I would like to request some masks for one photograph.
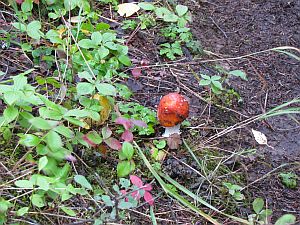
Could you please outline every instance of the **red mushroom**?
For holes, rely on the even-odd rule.
[[[166,95],[160,100],[158,107],[157,115],[160,123],[164,128],[165,126],[165,132],[162,137],[169,137],[173,134],[180,134],[180,124],[188,117],[189,113],[189,104],[186,98],[183,96],[177,93],[170,93]]]

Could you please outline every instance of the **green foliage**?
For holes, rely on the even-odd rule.
[[[220,94],[223,89],[221,81],[221,77],[219,76],[213,75],[215,76],[210,76],[202,74],[201,75],[202,78],[199,83],[202,86],[207,86],[211,89],[213,93],[217,95]]]
[[[147,124],[147,128],[136,126],[135,125],[134,131],[137,131],[139,135],[149,135],[154,134],[155,130],[154,131],[154,126],[158,124],[156,117],[156,113],[152,110],[137,103],[129,103],[125,104],[119,104],[119,109],[122,114],[125,118],[130,118],[143,121]]]
[[[179,42],[175,42],[171,44],[169,43],[165,43],[160,45],[161,47],[160,51],[160,55],[166,55],[166,57],[172,60],[175,60],[176,58],[176,56],[182,56],[183,54],[180,43]]]
[[[288,173],[280,173],[279,176],[281,178],[281,182],[287,187],[293,189],[297,187],[297,182],[298,176],[294,173],[290,172]]]
[[[227,188],[230,195],[233,196],[234,199],[239,201],[245,199],[245,196],[240,192],[242,189],[242,187],[238,185],[226,182],[224,182],[223,185]]]

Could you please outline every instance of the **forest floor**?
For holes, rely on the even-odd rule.
[[[188,146],[183,145],[176,151],[170,149],[162,164],[162,171],[219,209],[238,217],[246,219],[253,211],[251,205],[254,199],[259,197],[265,199],[265,207],[274,211],[270,219],[272,225],[281,215],[288,213],[295,215],[300,223],[300,187],[299,183],[300,171],[300,118],[299,114],[278,116],[260,120],[250,120],[256,116],[264,113],[284,103],[300,97],[300,63],[294,58],[282,53],[268,50],[280,46],[300,47],[300,0],[245,0],[241,1],[225,0],[181,0],[177,2],[188,6],[192,14],[193,22],[189,25],[195,38],[200,42],[205,54],[194,57],[188,49],[184,49],[184,57],[174,61],[169,61],[159,56],[158,46],[162,41],[156,34],[157,30],[130,32],[119,32],[129,48],[129,56],[137,67],[141,61],[147,61],[147,67],[142,69],[142,74],[138,79],[132,78],[121,80],[135,93],[130,100],[155,110],[161,97],[170,92],[180,92],[189,99],[191,109],[188,120],[190,124],[182,129],[182,135]],[[209,224],[203,218],[180,205],[172,199],[164,195],[158,184],[154,185],[155,195],[155,213],[159,224]],[[226,71],[241,70],[247,74],[247,82],[237,77],[231,77],[224,83],[225,93],[217,97],[199,84],[199,74],[220,75],[220,67]],[[31,64],[22,54],[15,54],[13,48],[0,50],[0,58],[1,68],[11,74],[30,68]],[[130,212],[129,224],[151,224],[150,217],[146,215],[148,208],[144,205]],[[241,186],[241,192],[245,197],[244,201],[233,200],[222,182],[227,182]],[[294,188],[287,188],[280,178],[280,174],[291,172],[298,175],[298,185]],[[107,159],[95,161],[89,155],[81,157],[87,165],[93,167],[98,163],[104,163],[106,168],[115,167],[114,162]],[[268,145],[259,145],[253,136],[252,129],[262,132],[268,138]],[[145,142],[159,137],[163,130],[157,125],[155,136],[142,138]],[[186,148],[191,148],[200,161],[203,168],[198,165]],[[219,215],[215,215],[224,224],[239,224]],[[102,20],[110,23],[111,27],[120,31],[118,23]],[[4,167],[0,167],[0,175],[4,177],[7,172]],[[78,165],[76,170],[85,173],[84,165]],[[68,218],[59,218],[60,224],[67,224]],[[204,210],[210,215],[215,216],[214,210]],[[209,179],[201,177],[203,173],[210,174]],[[0,160],[5,164],[5,155],[0,155]],[[72,202],[76,206],[81,204],[80,200]],[[105,180],[115,175],[105,174]]]

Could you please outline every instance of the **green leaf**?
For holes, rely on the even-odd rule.
[[[264,206],[264,200],[261,198],[257,198],[253,201],[252,205],[253,209],[256,214],[259,214],[263,208]]]
[[[35,184],[40,188],[45,191],[48,191],[50,187],[49,182],[49,178],[45,176],[37,174]]]
[[[240,70],[235,70],[231,71],[227,74],[234,76],[239,77],[244,80],[247,81],[248,81],[246,73]]]
[[[109,51],[106,47],[102,46],[101,46],[98,51],[98,53],[101,59],[103,59],[107,56],[108,56],[110,52]]]
[[[134,154],[134,149],[131,143],[127,142],[125,142],[122,144],[122,148],[120,152],[119,153],[119,157],[121,160],[128,159],[126,160],[131,160]]]
[[[222,84],[218,81],[212,80],[212,84],[217,88],[221,90],[223,89]]]
[[[177,22],[178,18],[178,16],[173,13],[168,14],[164,15],[163,20],[166,22]]]
[[[31,181],[27,180],[17,180],[16,182],[15,180],[15,184],[17,187],[24,188],[33,188],[33,183]]]
[[[271,216],[273,212],[272,211],[271,209],[264,209],[266,210],[262,210],[259,215],[259,220],[264,221],[270,216]]]
[[[96,87],[99,93],[100,94],[106,96],[116,96],[116,89],[113,85],[105,83],[96,83]]]
[[[296,222],[296,217],[294,215],[290,214],[286,214],[282,216],[276,221],[275,225],[288,225],[295,224]]]
[[[55,44],[62,44],[63,42],[63,41],[60,37],[60,35],[58,31],[56,30],[50,29],[52,30],[49,30],[46,34],[46,38],[50,40],[50,42],[54,43]]]
[[[12,24],[14,27],[22,32],[26,32],[27,28],[25,24],[18,22],[14,22],[16,23],[12,23]]]
[[[43,34],[40,30],[41,28],[41,22],[39,21],[34,21],[30,22],[27,26],[27,33],[31,38],[39,40]]]
[[[217,81],[221,79],[221,76],[217,76],[215,75],[210,78],[212,82],[213,81]]]
[[[9,106],[4,110],[3,115],[7,123],[9,123],[14,120],[16,119],[19,114],[19,113],[18,109],[12,106]]]
[[[38,117],[35,117],[29,120],[29,121],[35,128],[43,130],[49,130],[56,126],[59,123],[56,121],[48,121],[42,118]]]
[[[62,140],[59,134],[52,130],[51,131],[50,130],[46,136],[46,142],[50,149],[54,151],[60,150],[61,149],[63,145]]]
[[[156,8],[153,4],[146,2],[141,2],[137,5],[142,9],[148,11],[152,11]]]
[[[79,95],[86,95],[91,94],[93,93],[95,89],[95,85],[90,83],[85,82],[82,82],[78,83],[76,87],[77,93]]]
[[[95,45],[93,41],[89,39],[83,39],[79,41],[78,44],[81,48],[89,49],[91,48],[95,48],[98,46],[96,45]]]
[[[110,207],[114,206],[114,204],[111,199],[110,196],[106,195],[102,195],[101,198],[103,202],[104,202],[106,206]]]
[[[188,11],[188,7],[183,5],[177,5],[176,7],[176,11],[179,16],[181,16],[185,15]]]
[[[74,132],[70,129],[64,126],[65,125],[61,125],[59,126],[54,128],[54,132],[55,131],[60,134],[66,137],[67,138],[73,138],[74,136]]]
[[[93,41],[94,45],[100,45],[102,41],[103,37],[102,39],[102,34],[99,32],[93,32],[91,36],[91,40]]]
[[[74,178],[75,182],[76,182],[81,185],[81,186],[90,190],[94,190],[93,189],[91,185],[85,177],[81,175],[76,175]]]
[[[87,136],[89,140],[93,142],[93,143],[97,145],[101,143],[102,142],[102,138],[96,131],[92,131],[88,133]]]
[[[118,58],[118,59],[122,64],[126,66],[130,66],[131,65],[131,61],[128,56],[124,55],[120,55]]]
[[[45,206],[44,201],[44,196],[43,196],[39,194],[34,194],[31,196],[31,200],[32,204],[40,208],[44,206]]]
[[[69,208],[69,207],[62,206],[60,207],[67,215],[75,217],[76,215],[75,211]]]
[[[21,9],[23,13],[26,13],[31,11],[33,7],[33,1],[31,0],[25,0],[21,5]]]
[[[20,208],[18,211],[17,209],[16,215],[19,216],[23,216],[28,213],[29,209],[29,207],[24,207]]]
[[[201,74],[201,76],[202,78],[207,80],[211,80],[211,77],[207,75],[203,74]]]
[[[93,78],[92,74],[88,73],[90,72],[84,71],[83,72],[79,72],[78,75],[79,78],[84,79],[85,79],[91,83],[93,83],[94,78]]]
[[[68,117],[72,116],[77,118],[81,118],[88,117],[90,114],[91,113],[87,110],[75,109],[71,109],[73,110],[70,110],[63,115],[67,117]]]
[[[25,146],[28,147],[33,147],[37,146],[40,142],[41,141],[40,138],[34,135],[30,134],[26,134],[22,135],[20,140],[19,141],[20,144]]]
[[[133,171],[135,167],[133,163],[129,161],[122,161],[118,163],[117,168],[117,173],[118,177],[124,177],[130,174],[131,171]]]
[[[211,80],[205,79],[201,79],[199,83],[199,85],[204,86],[206,86],[211,84]]]
[[[47,156],[44,156],[40,158],[39,160],[38,167],[39,172],[40,171],[47,165],[48,161],[48,160]]]

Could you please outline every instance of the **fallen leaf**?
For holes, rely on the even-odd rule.
[[[138,78],[142,75],[142,70],[139,68],[135,68],[131,70],[131,72],[133,76],[133,77],[137,79]]]
[[[85,21],[87,19],[85,17],[79,16],[75,16],[71,17],[68,21],[70,23],[81,23]]]
[[[179,134],[172,134],[171,136],[167,138],[167,143],[170,149],[174,150],[179,148],[179,147],[182,143],[182,142],[181,138]]]
[[[131,16],[140,10],[140,8],[137,4],[131,3],[122,3],[124,4],[119,4],[118,7],[118,12],[120,15],[121,16],[129,17]]]
[[[262,132],[254,130],[253,128],[252,130],[252,134],[253,132],[254,137],[258,144],[263,145],[265,145],[273,149],[275,148],[273,147],[268,144],[267,137]]]
[[[258,144],[265,145],[267,145],[267,139],[265,135],[266,134],[264,134],[259,131],[255,131],[257,130],[252,129],[252,134],[253,132],[254,137]]]

